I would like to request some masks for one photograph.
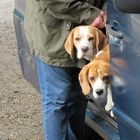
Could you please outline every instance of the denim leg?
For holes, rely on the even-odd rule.
[[[73,75],[72,77],[71,70],[73,68],[62,68],[51,66],[41,61],[40,59],[36,58],[37,69],[38,73],[38,78],[39,82],[42,101],[43,121],[44,130],[44,134],[45,140],[79,140],[81,134],[79,130],[82,130],[83,128],[86,103],[85,99],[82,97],[81,88],[79,91],[74,85],[76,84],[75,79],[73,81]],[[74,97],[73,94],[77,94]],[[79,92],[79,95],[76,93]]]

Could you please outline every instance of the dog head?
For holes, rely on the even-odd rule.
[[[84,58],[88,60],[89,60],[93,59],[96,53],[103,48],[103,47],[107,42],[106,36],[104,35],[102,31],[101,31],[97,28],[94,27],[90,25],[87,25],[83,26],[79,26],[73,29],[70,33],[65,43],[65,48],[68,53],[69,54],[71,58],[73,58],[74,48],[76,48],[77,52],[77,58],[79,59]]]
[[[94,99],[95,98],[103,97],[106,96],[110,82],[111,75],[110,74],[110,65],[108,61],[100,60],[94,60],[88,64],[84,66],[79,75],[79,79],[81,87],[82,87],[82,91],[84,95],[88,95],[90,92],[91,87],[92,89]]]

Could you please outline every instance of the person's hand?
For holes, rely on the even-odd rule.
[[[95,27],[100,28],[100,29],[105,27],[105,25],[107,17],[104,11],[101,11],[100,14],[94,21],[91,25],[93,25]]]

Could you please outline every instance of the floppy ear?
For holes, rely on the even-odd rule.
[[[66,40],[65,45],[64,45],[67,52],[70,56],[72,59],[73,57],[74,48],[73,37],[74,29],[73,29],[68,36]]]
[[[97,50],[98,53],[104,46],[105,45],[107,44],[107,38],[104,34],[103,32],[98,29],[96,29],[95,33],[96,31],[96,45],[95,43]]]
[[[88,72],[89,68],[86,64],[86,67],[85,65],[81,71],[80,70],[79,79],[80,83],[82,90],[82,91],[84,95],[88,95],[90,91],[90,84],[88,78]]]

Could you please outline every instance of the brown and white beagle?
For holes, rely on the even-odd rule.
[[[89,64],[85,65],[82,69],[79,75],[79,79],[81,87],[82,87],[82,91],[84,95],[88,95],[90,92],[91,87],[92,89],[92,93],[94,98],[106,97],[107,95],[107,102],[105,108],[106,111],[111,111],[111,116],[113,117],[114,116],[112,110],[114,103],[112,98],[111,83],[110,79],[111,75],[110,70],[110,53],[107,38],[102,31],[101,32],[98,28],[91,26],[93,25],[87,25],[83,26],[79,26],[73,29],[70,33],[65,43],[65,48],[72,59],[74,54],[74,50],[76,47],[77,53],[77,58],[79,59],[83,58],[90,61]]]
[[[91,25],[86,25],[82,26],[79,26],[74,28],[70,33],[65,43],[65,48],[68,53],[72,59],[75,47],[77,51],[77,58],[79,59],[84,58],[91,61],[92,60],[93,60],[95,55],[101,50],[102,50],[107,43],[107,39],[103,32],[98,29],[99,28],[94,27]]]
[[[88,95],[90,92],[92,87],[92,94],[94,98],[102,98],[107,97],[107,102],[105,106],[105,110],[107,111],[111,111],[111,116],[114,117],[112,110],[114,103],[112,98],[111,83],[111,77],[110,64],[110,60],[109,45],[106,45],[103,50],[100,50],[96,55],[93,61],[89,62],[88,64],[83,67],[79,75],[79,79],[81,87],[82,87],[82,91],[84,95]]]

